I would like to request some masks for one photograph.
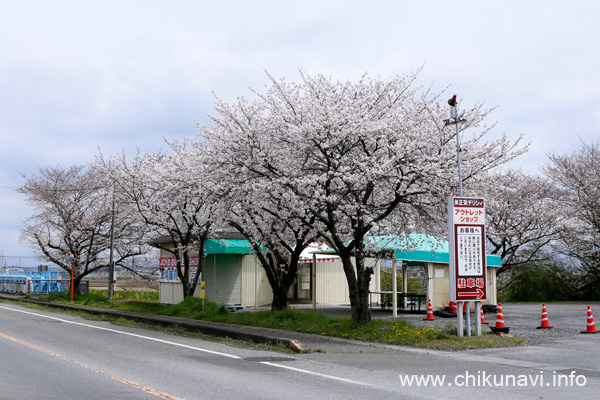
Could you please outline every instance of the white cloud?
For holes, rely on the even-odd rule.
[[[239,94],[249,95],[248,86],[259,90],[267,82],[263,69],[278,77],[297,80],[299,67],[310,73],[323,73],[339,79],[356,79],[367,71],[372,77],[411,73],[425,63],[419,82],[458,94],[466,106],[485,99],[489,106],[500,106],[491,116],[498,121],[497,134],[504,132],[514,138],[524,132],[532,150],[515,163],[534,171],[550,151],[572,151],[580,144],[575,131],[586,141],[598,137],[600,119],[597,41],[600,31],[596,21],[600,5],[590,1],[573,4],[555,1],[506,2],[456,1],[401,2],[397,1],[315,1],[293,2],[269,1],[176,1],[57,0],[52,2],[24,0],[0,5],[0,176],[6,186],[19,186],[22,182],[19,172],[30,174],[39,166],[91,162],[99,146],[108,153],[124,149],[132,153],[137,146],[149,151],[165,146],[161,137],[181,138],[195,134],[194,119],[203,120],[206,113],[212,113],[213,91],[226,102]],[[8,234],[0,245],[29,252]],[[10,201],[9,209],[23,219],[27,211]]]

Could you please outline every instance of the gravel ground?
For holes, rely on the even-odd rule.
[[[505,326],[510,327],[510,333],[530,340],[532,345],[542,344],[580,336],[582,331],[586,331],[587,325],[587,303],[546,303],[549,322],[553,329],[535,329],[541,325],[542,303],[516,304],[506,303],[502,305]],[[456,326],[456,319],[436,317],[436,321],[424,321],[426,314],[407,314],[399,313],[398,316],[405,318],[418,326],[429,326],[444,327],[448,325]],[[350,315],[350,307],[319,304],[316,309],[330,315]],[[488,313],[483,316],[488,324],[482,326],[482,332],[490,332],[490,326],[495,326],[496,313]],[[392,314],[391,310],[383,311],[374,307],[372,311],[373,318],[384,319],[392,319]],[[598,314],[597,318],[600,318],[600,303],[591,303],[593,313],[595,309]],[[311,308],[309,304],[292,304],[292,307],[303,308]],[[475,319],[471,314],[471,321],[473,331]],[[600,319],[596,328],[600,329]]]
[[[581,331],[586,331],[587,325],[587,304],[546,303],[549,322],[553,329],[536,329],[541,325],[542,303],[538,304],[502,304],[505,326],[510,327],[510,333],[520,336],[529,340],[534,344],[540,344],[557,341],[581,335]],[[430,325],[443,326],[449,323],[456,326],[456,319],[436,317],[437,321],[431,322],[423,321],[424,316],[412,315],[402,315],[418,326]],[[489,326],[495,326],[496,313],[488,313],[483,316],[489,325],[482,325],[482,332],[490,332]],[[592,313],[596,309],[600,318],[600,305],[592,303]],[[474,324],[474,316],[471,314],[471,323]],[[600,324],[596,327],[600,330]]]

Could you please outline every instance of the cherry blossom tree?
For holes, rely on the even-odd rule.
[[[301,254],[315,238],[314,230],[311,225],[305,224],[292,217],[288,217],[283,208],[278,208],[280,203],[276,201],[262,203],[262,212],[254,206],[243,201],[237,204],[231,215],[230,224],[249,240],[265,272],[273,293],[272,309],[282,309],[287,307],[288,292],[290,287],[295,280]]]
[[[185,144],[171,144],[172,151],[168,153],[154,153],[138,154],[129,162],[124,154],[102,162],[115,184],[124,195],[134,206],[140,219],[154,238],[148,238],[156,247],[171,253],[175,257],[178,276],[182,284],[184,298],[193,295],[203,268],[204,258],[204,244],[211,230],[214,221],[212,193],[200,164],[195,164],[196,154],[190,150],[185,150]],[[197,272],[190,280],[190,256],[196,252],[199,256]],[[156,240],[166,236],[166,241]]]
[[[93,272],[110,266],[109,260],[111,221],[114,212],[114,264],[131,270],[135,263],[131,263],[134,257],[147,254],[149,248],[144,244],[141,226],[131,215],[128,205],[113,189],[109,180],[96,168],[84,166],[73,166],[65,169],[58,167],[40,168],[37,174],[26,178],[26,183],[17,190],[26,195],[27,202],[33,209],[33,213],[25,222],[21,235],[22,239],[30,243],[41,257],[53,263],[70,273],[72,266],[64,257],[71,252],[75,257],[74,292],[78,292],[81,279]]]
[[[314,217],[306,214],[302,208],[293,208],[283,195],[278,195],[272,187],[256,185],[256,180],[252,180],[254,187],[250,188],[242,184],[236,188],[243,190],[234,190],[233,202],[229,216],[229,224],[236,229],[249,240],[265,272],[273,293],[272,309],[282,309],[287,307],[288,292],[290,287],[296,278],[300,256],[310,243],[316,239],[317,234],[313,225]]]
[[[527,174],[520,170],[509,169],[478,176],[476,183],[472,182],[467,186],[467,192],[477,196],[483,196],[486,200],[486,236],[490,253],[502,257],[502,266],[496,270],[499,275],[529,263],[548,261],[549,247],[559,239],[565,230],[564,211],[557,201],[558,191],[554,183],[545,177]]]
[[[395,77],[386,81],[365,76],[357,82],[339,82],[320,75],[310,76],[301,71],[301,83],[295,84],[269,77],[270,83],[265,93],[254,92],[257,98],[252,102],[240,96],[234,105],[218,101],[215,108],[221,116],[213,118],[213,125],[201,127],[206,136],[219,137],[226,147],[244,139],[251,143],[252,163],[240,166],[262,177],[278,189],[277,193],[285,202],[289,199],[300,208],[308,210],[315,219],[315,228],[341,258],[348,283],[353,320],[355,324],[369,320],[368,293],[373,268],[364,266],[368,250],[365,246],[365,235],[382,232],[393,233],[426,232],[441,226],[440,219],[447,196],[457,187],[455,136],[443,123],[447,108],[438,103],[442,94],[414,86],[415,75]],[[460,115],[465,121],[462,128],[473,133],[462,141],[464,178],[468,179],[504,163],[524,151],[518,144],[519,140],[511,142],[504,137],[489,143],[483,143],[482,138],[490,129],[483,122],[489,111],[478,104]],[[232,158],[223,154],[223,163]]]
[[[544,170],[547,175],[561,191],[561,195],[559,199],[560,211],[567,220],[568,228],[562,236],[558,250],[564,255],[570,258],[582,271],[580,290],[596,297],[600,292],[600,141],[589,143],[582,143],[581,148],[571,154],[563,155],[555,154],[549,155],[549,161]]]
[[[290,287],[296,278],[301,254],[311,242],[315,240],[318,234],[314,226],[315,219],[304,206],[302,202],[286,189],[272,181],[258,166],[272,158],[272,162],[276,162],[281,155],[267,143],[259,144],[254,136],[228,130],[230,136],[223,136],[216,123],[216,127],[203,126],[203,139],[196,144],[204,149],[202,159],[210,165],[205,167],[212,171],[211,179],[215,184],[226,182],[219,197],[222,211],[228,224],[239,232],[250,242],[265,273],[273,293],[272,309],[282,309],[287,307],[288,293]]]

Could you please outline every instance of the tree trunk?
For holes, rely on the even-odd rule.
[[[288,293],[289,285],[286,289],[285,285],[281,285],[273,289],[273,298],[271,308],[274,310],[281,310],[287,308]]]
[[[183,272],[182,276],[183,294],[184,299],[190,296],[193,296],[194,289],[190,283],[189,274],[190,276],[190,257],[187,248],[183,252]]]
[[[364,257],[359,263],[358,259],[357,264],[358,291],[358,304],[353,313],[353,323],[356,325],[365,323],[371,320],[371,314],[369,304],[369,297],[371,274],[372,272],[364,267]]]
[[[189,281],[189,271],[188,274],[184,274],[180,280],[181,280],[183,292],[183,297],[184,299],[188,297],[193,295],[193,288]]]
[[[80,276],[75,275],[73,279],[73,293],[74,295],[78,295],[81,294],[80,285],[83,276],[79,275]]]
[[[348,283],[351,308],[351,313],[353,326],[358,326],[371,320],[371,314],[369,306],[369,289],[372,270],[364,268],[364,255],[358,254],[356,258],[356,267],[351,263],[351,258],[348,254],[344,255],[340,254]]]

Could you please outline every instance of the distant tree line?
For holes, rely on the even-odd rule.
[[[530,182],[519,191],[504,197],[505,208],[491,223],[495,224],[506,216],[506,232],[510,232],[510,227],[518,227],[509,236],[514,240],[507,240],[498,247],[498,253],[503,255],[503,267],[500,281],[503,298],[522,301],[579,300],[597,300],[600,296],[600,141],[589,143],[582,143],[579,149],[570,154],[551,154],[543,167],[541,176],[533,177],[538,184]],[[521,210],[529,208],[535,211],[529,219],[523,217],[521,222],[513,220],[515,213],[511,211],[516,204],[522,204]],[[530,237],[535,239],[528,242],[528,235],[538,232]],[[520,250],[516,244],[526,243]]]

